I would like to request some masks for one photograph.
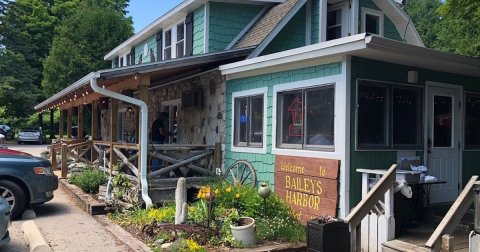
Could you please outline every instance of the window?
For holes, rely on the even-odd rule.
[[[176,57],[179,58],[184,56],[185,54],[184,50],[185,44],[185,32],[184,23],[180,23],[182,24],[177,25],[177,34],[176,53]]]
[[[480,149],[480,93],[465,93],[465,149]]]
[[[326,31],[326,35],[325,37],[327,41],[344,37],[348,36],[348,4],[345,2],[341,3],[328,5],[327,10]]]
[[[358,80],[357,107],[357,147],[362,149],[395,148],[405,149],[417,147],[420,148],[422,141],[422,133],[423,89],[418,87],[403,85],[396,85],[372,81]]]
[[[326,86],[288,91],[278,93],[278,109],[277,116],[278,120],[277,139],[277,147],[282,148],[309,149],[333,149],[334,145],[334,85],[328,85]]]
[[[378,35],[383,36],[383,30],[384,14],[380,11],[375,10],[366,8],[362,8],[362,32],[364,32],[372,34],[376,34]]]
[[[245,97],[238,97],[234,99],[234,146],[241,147],[262,147],[263,145],[264,105],[264,94]]]
[[[171,49],[172,41],[172,30],[169,30],[165,32],[164,41],[164,59],[167,60],[172,58],[172,47]]]

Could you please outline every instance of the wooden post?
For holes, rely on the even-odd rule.
[[[83,105],[79,105],[78,107],[77,120],[78,125],[77,138],[79,139],[83,139],[84,135],[83,136],[84,126],[84,117],[83,110],[84,106]]]
[[[92,106],[92,111],[91,130],[91,139],[93,140],[97,140],[98,138],[98,101],[93,101]],[[91,152],[91,162],[92,162],[97,159],[97,153],[93,147],[93,143],[92,141]]]
[[[110,111],[110,142],[117,142],[118,138],[117,135],[117,131],[118,111],[118,100],[112,98],[111,102]],[[112,165],[116,163],[116,154],[113,150],[113,145],[110,145],[110,168],[112,168]]]
[[[443,235],[442,237],[441,252],[453,252],[454,250],[454,237],[447,234]]]
[[[73,110],[71,106],[67,111],[67,138],[70,139],[72,138],[72,124]]]
[[[50,139],[54,139],[55,138],[54,129],[54,111],[52,108],[50,111]]]
[[[59,138],[62,139],[64,135],[64,122],[65,114],[65,110],[61,109],[60,112],[59,130]]]
[[[67,178],[68,168],[67,160],[68,156],[68,147],[66,143],[62,144],[61,151],[62,162],[61,165],[61,178]]]
[[[221,169],[222,154],[221,147],[221,143],[217,143],[219,142],[215,143],[214,152],[214,165],[213,167],[215,173],[217,169]]]
[[[147,107],[149,104],[149,94],[148,90],[150,86],[150,75],[142,75],[140,79],[140,82],[138,94],[138,98],[147,104]],[[141,154],[141,146],[139,150],[138,161],[138,183],[137,183],[140,188],[141,186],[141,173],[147,171],[148,165],[144,164],[146,166],[142,167],[140,164]],[[144,134],[148,134],[148,132],[142,132],[141,130],[142,128],[141,121],[139,118],[138,123],[139,121],[138,128],[138,142],[140,147],[141,145],[141,135]],[[138,113],[138,117],[140,117],[140,113]]]
[[[57,169],[56,149],[55,148],[51,148],[50,150],[51,154],[51,161],[52,169],[55,170]]]

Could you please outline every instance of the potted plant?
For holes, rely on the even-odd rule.
[[[230,227],[232,234],[236,241],[241,243],[246,246],[254,246],[257,242],[257,238],[255,222],[254,218],[248,217],[239,217],[238,212],[235,208],[228,217],[231,221]]]

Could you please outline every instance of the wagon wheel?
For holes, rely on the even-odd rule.
[[[223,177],[224,179],[232,184],[245,185],[249,185],[253,187],[256,187],[256,173],[253,166],[248,162],[243,160],[238,160],[240,161],[237,161],[228,168],[227,169],[224,173]]]

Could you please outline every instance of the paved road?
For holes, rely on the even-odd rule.
[[[59,189],[54,192],[54,199],[42,205],[33,206],[37,216],[34,220],[53,250],[61,252],[70,251],[100,251],[104,252],[115,251],[131,251],[129,248],[115,238],[98,222],[75,205],[75,204],[68,194]],[[28,251],[28,248],[24,245],[23,236],[21,229],[22,220],[18,220],[13,222],[10,232],[12,241],[7,246],[0,248],[0,251],[8,251],[19,252]],[[40,155],[38,154],[46,149],[46,145],[39,145],[35,146],[25,145],[16,145],[10,144],[9,149],[24,151],[34,155]]]

